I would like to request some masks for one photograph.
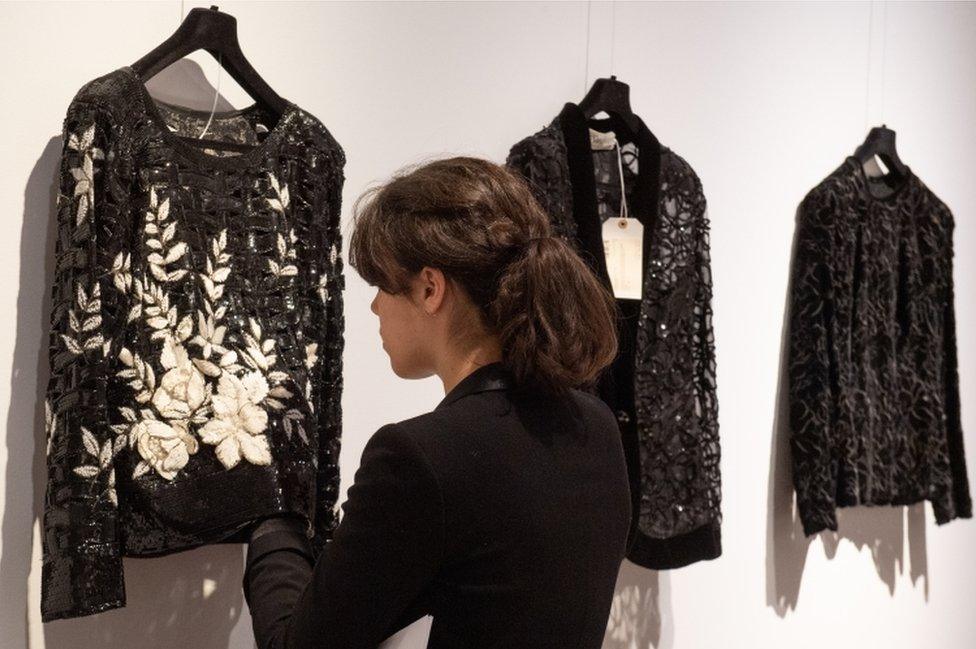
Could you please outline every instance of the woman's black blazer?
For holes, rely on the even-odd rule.
[[[513,388],[510,372],[498,362],[480,367],[457,383],[432,412],[382,427],[370,438],[342,508],[344,516],[316,562],[299,524],[254,537],[248,547],[243,587],[259,649],[370,648],[427,613],[433,616],[429,648],[531,647],[598,648],[602,645],[618,571],[625,554],[631,510],[627,471],[616,417],[600,399],[579,389],[560,399]]]

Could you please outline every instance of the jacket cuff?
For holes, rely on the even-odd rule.
[[[943,525],[955,519],[965,519],[972,518],[972,504],[969,498],[958,499],[953,493],[947,493],[944,496],[930,499],[936,524]]]
[[[701,561],[711,560],[720,557],[722,553],[720,521],[716,519],[686,533],[666,538],[654,538],[646,535],[638,529],[628,549],[626,558],[636,565],[655,570],[667,570],[679,568]]]
[[[104,553],[94,552],[65,552],[47,557],[42,565],[42,588],[41,615],[42,622],[85,616],[116,608],[124,607],[126,602],[125,587],[121,555],[111,549],[106,548]]]
[[[799,503],[798,510],[805,536],[812,536],[824,530],[838,531],[838,526],[836,515],[836,507],[832,504],[818,504],[816,505]]]

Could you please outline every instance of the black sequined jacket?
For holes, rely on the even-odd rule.
[[[862,165],[851,155],[805,196],[798,211],[791,275],[788,360],[792,471],[798,511],[806,535],[837,527],[836,508],[855,505],[899,505],[931,500],[937,524],[972,516],[960,418],[952,271],[954,218],[948,207],[911,171],[895,188],[865,174]]]
[[[620,202],[620,173],[622,169],[629,213],[643,224],[641,300],[618,298],[620,353],[593,389],[617,413],[630,475],[633,514],[626,556],[635,563],[653,569],[674,568],[721,556],[720,459],[711,302],[712,287],[706,203],[698,176],[682,157],[661,144],[641,121],[634,142],[620,146],[625,165],[621,165],[615,150],[591,149],[589,128],[620,133],[623,126],[616,117],[588,122],[579,106],[569,102],[546,127],[512,146],[505,164],[523,175],[549,215],[555,232],[572,243],[608,289],[612,289],[607,269],[602,234],[602,222],[618,213]]]
[[[208,126],[209,111],[194,111],[156,101],[128,65],[85,83],[70,102],[63,124],[49,346],[50,379],[46,389],[47,481],[43,519],[42,620],[88,615],[125,605],[122,556],[163,555],[209,543],[246,541],[247,526],[265,515],[288,511],[302,515],[313,548],[319,553],[334,529],[339,479],[341,368],[343,321],[340,206],[345,154],[322,122],[291,101],[277,122],[258,105],[217,114]],[[247,144],[235,151],[198,148],[180,136],[200,137]]]

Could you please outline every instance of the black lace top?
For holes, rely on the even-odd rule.
[[[621,170],[630,215],[643,223],[641,299],[617,299],[620,353],[593,389],[617,413],[630,474],[633,516],[627,557],[633,562],[652,569],[675,568],[721,555],[721,486],[714,341],[712,325],[709,232],[706,203],[698,176],[686,161],[666,146],[662,145],[641,121],[634,142],[621,143],[621,161],[615,151],[592,149],[588,130],[621,133],[625,127],[615,118],[588,121],[579,106],[569,102],[550,124],[512,146],[506,164],[524,176],[550,217],[555,232],[572,243],[606,286],[611,289],[602,236],[603,220],[619,214]]]
[[[837,530],[835,507],[858,505],[902,505],[930,499],[937,524],[973,516],[963,449],[956,354],[952,268],[954,219],[949,209],[909,168],[906,180],[893,188],[867,174],[855,157],[849,157],[805,196],[798,211],[790,293],[790,328],[788,353],[792,465],[799,514],[807,536],[824,529]]]
[[[335,529],[339,474],[341,371],[343,321],[340,207],[345,155],[321,121],[290,101],[278,122],[258,105],[215,115],[208,126],[209,111],[194,111],[155,101],[133,70],[125,66],[86,83],[72,99],[64,121],[57,207],[56,267],[51,295],[50,377],[46,393],[48,474],[43,523],[42,620],[92,614],[126,604],[121,557],[166,554],[209,543],[244,541],[248,525],[265,515],[287,511],[303,515],[316,553]],[[180,136],[241,142],[241,150],[198,148]]]

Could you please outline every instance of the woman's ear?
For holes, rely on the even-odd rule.
[[[423,309],[427,315],[435,315],[440,309],[445,299],[447,288],[447,279],[443,272],[439,269],[425,266],[418,274],[420,291],[420,301]]]

